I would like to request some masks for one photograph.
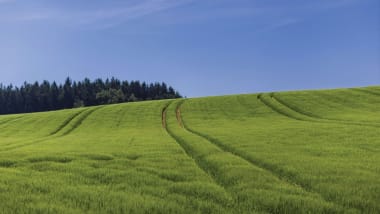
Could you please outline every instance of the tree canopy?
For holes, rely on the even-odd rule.
[[[24,82],[23,86],[16,87],[11,84],[6,86],[0,83],[0,114],[24,113],[64,109],[77,107],[128,102],[177,98],[182,96],[170,86],[168,87],[166,83],[150,83],[135,81],[121,81],[115,78],[103,80],[99,79],[92,81],[86,77],[83,81],[77,82],[67,78],[63,84],[57,84],[55,81],[51,83],[47,81],[31,83]]]

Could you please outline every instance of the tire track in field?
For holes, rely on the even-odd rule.
[[[188,157],[189,157],[195,162],[199,169],[200,169],[210,177],[214,183],[220,186],[218,183],[208,171],[203,165],[204,164],[198,163],[200,162],[199,159],[195,158],[193,154],[192,153],[186,145],[184,145],[183,141],[177,137],[175,135],[167,126],[167,110],[169,106],[174,102],[172,101],[165,106],[162,111],[162,123],[163,127],[169,135],[172,139],[173,138],[182,149]],[[176,116],[178,119],[177,115],[177,111],[176,114]],[[221,186],[223,189],[225,188]]]
[[[187,126],[182,117],[181,120],[178,120],[178,123],[183,123],[179,125],[187,131],[195,135],[204,139],[210,143],[214,145],[223,151],[232,155],[247,162],[253,166],[261,169],[267,172],[275,177],[291,186],[301,188],[305,192],[310,194],[319,196],[324,202],[328,203],[332,203],[336,206],[340,208],[344,208],[344,205],[335,201],[329,199],[320,193],[312,190],[310,186],[304,184],[304,183],[294,179],[290,176],[286,176],[283,171],[274,165],[270,164],[258,159],[252,157],[247,154],[236,149],[231,146],[229,146],[214,138],[210,136],[194,130]],[[179,103],[177,107],[176,112],[181,112],[180,109],[184,101]]]
[[[180,127],[183,128],[185,128],[182,121],[181,113],[179,108],[177,106],[176,111],[176,118]],[[184,101],[182,101],[182,102],[177,105],[181,105]]]
[[[121,108],[121,110],[117,113],[118,117],[117,124],[116,122],[116,127],[120,127],[120,126],[122,122],[122,121],[127,113],[128,112],[126,108]]]
[[[48,136],[54,135],[61,131],[63,129],[72,121],[87,109],[84,109],[72,115],[65,120],[60,126],[55,129],[57,130],[52,131]]]
[[[333,119],[321,117],[311,113],[303,111],[303,110],[290,106],[288,103],[277,97],[276,97],[273,92],[270,97],[276,102],[297,113],[305,116],[320,122],[329,122],[342,124],[347,125],[356,125],[365,126],[380,127],[380,124],[367,122],[368,121],[357,121],[347,120]]]
[[[252,115],[255,115],[255,111],[253,110],[251,105],[245,102],[245,100],[241,97],[243,96],[236,96],[238,103],[245,108],[247,112],[248,112]]]
[[[340,120],[324,118],[293,108],[283,101],[278,99],[272,94],[269,95],[271,101],[262,98],[263,94],[259,94],[257,97],[262,103],[274,111],[291,119],[302,121],[329,124],[348,125],[363,126],[379,128],[380,124],[376,124],[359,121],[358,122],[354,121],[346,120]],[[281,106],[285,108],[285,110],[284,110],[272,103],[273,102],[274,102]]]
[[[17,116],[19,117],[11,118],[4,120],[0,121],[0,125],[4,125],[11,122],[15,121],[23,117],[24,116]]]
[[[309,122],[330,123],[325,121],[323,121],[325,122],[317,120],[317,118],[311,118],[307,120],[297,118],[284,112],[280,109],[262,98],[262,94],[257,95],[257,99],[261,101],[266,106],[279,114],[283,115],[292,119],[304,121]],[[364,209],[360,206],[356,205],[351,205],[350,207],[350,204],[346,205],[344,203],[337,200],[335,200],[333,201],[337,204],[339,204],[344,207],[347,206],[348,208],[352,208],[355,209],[356,212],[362,211]],[[344,123],[343,121],[341,122],[335,122],[335,124],[354,125],[364,125],[362,124],[350,124]],[[372,126],[375,127],[379,127],[377,126]],[[323,196],[321,192],[320,195],[322,195]],[[334,122],[329,122],[332,123]],[[301,115],[303,115],[302,113]]]
[[[47,138],[54,135],[64,128],[73,120],[80,114],[86,110],[84,109],[85,110],[78,111],[78,112],[71,115],[60,125],[53,131],[51,132],[46,136],[42,138],[37,139],[37,140],[31,142],[39,142],[42,140],[43,141],[49,139]],[[21,145],[16,143],[9,143],[5,145],[2,145],[2,147],[7,146],[14,144],[15,145],[11,148],[15,147],[16,149],[17,145]],[[0,151],[4,151],[2,150],[0,150]],[[32,144],[34,143],[30,143]],[[22,145],[24,145],[23,143]]]
[[[213,183],[219,187],[224,190],[224,192],[228,194],[228,197],[232,197],[231,196],[226,189],[226,188],[220,181],[219,183],[213,174],[212,176],[211,170],[207,166],[201,159],[196,157],[189,147],[188,146],[187,147],[185,142],[174,134],[167,126],[167,111],[168,107],[175,101],[171,101],[163,108],[162,113],[162,123],[163,127],[171,138],[175,140],[176,142],[182,149],[188,157],[192,159],[199,169],[205,173],[211,180]],[[176,110],[176,116],[178,120],[178,112],[179,114],[181,113]],[[180,104],[184,102],[184,100],[183,100],[179,102],[181,103]]]
[[[63,122],[56,132],[45,137],[32,141],[28,143],[18,144],[2,149],[0,149],[0,152],[9,151],[16,149],[22,148],[28,146],[37,144],[42,143],[49,140],[58,139],[70,133],[75,129],[80,126],[81,123],[91,114],[95,111],[103,107],[99,107],[88,110],[87,109],[75,114],[68,119]],[[81,117],[79,120],[74,123],[73,127],[72,127],[61,135],[57,135],[57,134],[71,123],[74,119],[80,117]],[[64,124],[63,126],[61,125]]]
[[[52,139],[51,137],[63,129],[73,120],[79,115],[85,111],[85,109],[74,114],[69,116],[66,120],[53,131],[51,132],[46,136],[38,139],[26,144],[14,143],[10,143],[2,146],[7,146],[7,148],[1,149],[0,150],[1,151],[7,151],[15,149],[20,148],[38,143],[43,142],[47,140]],[[12,146],[9,145],[14,145]]]
[[[168,130],[167,131],[166,117],[167,113],[167,109],[171,103],[170,101],[167,105],[166,104],[162,110],[161,120],[162,122],[162,126],[167,132]]]
[[[102,108],[104,108],[104,106],[100,106],[102,107],[96,107],[83,112],[83,114],[81,114],[77,117],[80,118],[76,121],[74,123],[69,129],[60,135],[61,137],[69,134],[79,127],[83,122],[85,120],[93,113],[98,110]]]
[[[380,92],[373,91],[369,89],[361,88],[351,88],[351,90],[364,93],[375,96],[379,97],[380,96]]]
[[[280,114],[289,118],[292,119],[301,121],[314,122],[314,120],[310,121],[311,120],[306,120],[290,114],[289,113],[284,111],[276,106],[270,103],[266,100],[262,98],[262,94],[259,94],[257,97],[258,100],[266,106],[279,114]]]
[[[20,148],[21,148],[32,145],[44,142],[48,140],[51,140],[55,138],[59,138],[57,137],[47,137],[43,138],[29,142],[30,143],[19,144],[13,145],[15,146],[10,146],[6,148],[1,149],[0,152],[2,152],[14,150]]]

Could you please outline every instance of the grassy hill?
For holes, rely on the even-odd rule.
[[[380,87],[365,88],[271,93],[143,102],[93,107],[41,113],[0,116],[0,213],[213,213],[380,213]]]

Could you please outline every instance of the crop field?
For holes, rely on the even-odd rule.
[[[284,92],[153,101],[109,105],[39,113],[0,116],[0,213],[223,213],[380,213],[380,86],[362,88]]]

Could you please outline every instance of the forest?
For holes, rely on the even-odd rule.
[[[46,111],[98,105],[149,100],[154,100],[178,98],[182,97],[173,87],[169,86],[165,83],[149,83],[137,81],[124,81],[114,78],[104,80],[99,78],[92,81],[86,77],[83,81],[74,81],[68,77],[63,84],[59,84],[55,81],[51,83],[46,80],[40,83],[38,82],[31,83],[25,82],[22,86],[18,87],[11,84],[7,85],[0,84],[0,114],[5,114],[24,113]]]

